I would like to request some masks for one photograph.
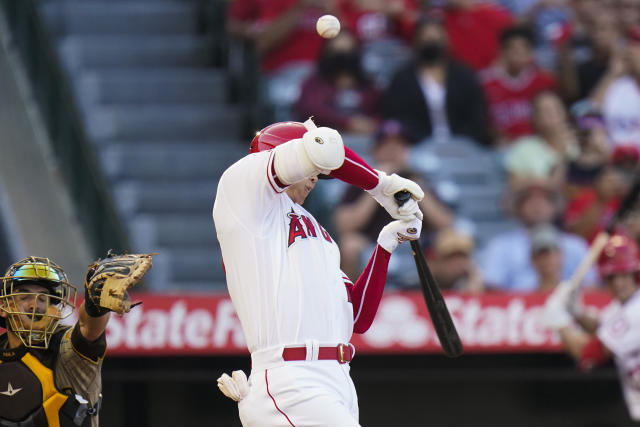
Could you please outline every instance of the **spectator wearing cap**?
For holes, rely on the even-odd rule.
[[[366,77],[362,67],[360,45],[352,33],[347,30],[343,30],[334,38],[327,41],[318,62],[317,71],[306,80],[303,84],[300,97],[294,106],[294,110],[298,118],[302,121],[311,116],[324,125],[329,126],[343,132],[369,136],[376,130],[378,115],[378,105],[380,93],[370,80]]]
[[[531,261],[537,276],[537,285],[536,290],[541,291],[548,291],[552,290],[560,283],[562,275],[562,255],[560,247],[560,238],[558,230],[554,227],[548,224],[544,224],[533,229],[531,233]]]
[[[600,107],[606,128],[613,146],[633,144],[640,147],[640,27],[629,32],[627,39],[627,45],[622,56],[611,63],[605,75],[591,94],[590,99],[596,105]]]
[[[361,255],[368,245],[376,243],[378,224],[387,224],[390,218],[385,210],[374,200],[361,192],[348,187],[342,199],[335,210],[334,221],[340,242],[342,269],[350,278],[355,279],[361,270]],[[372,153],[375,167],[389,174],[396,173],[419,182],[425,191],[425,197],[420,203],[420,208],[424,214],[423,237],[427,240],[430,235],[429,230],[437,230],[451,225],[453,221],[453,215],[449,209],[434,196],[422,182],[422,178],[408,168],[408,162],[411,146],[416,140],[404,125],[396,119],[382,122],[375,135],[375,141],[372,147]],[[389,271],[393,276],[392,264]],[[429,243],[425,239],[422,243]]]
[[[579,146],[578,155],[573,159],[569,161],[567,172],[567,181],[565,189],[565,194],[568,200],[572,200],[583,188],[592,186],[600,172],[609,160],[611,149],[608,136],[600,112],[592,109],[591,105],[587,103],[581,103],[582,105],[575,104],[574,112],[577,138]],[[580,110],[583,106],[587,109]]]
[[[533,134],[532,111],[531,102],[537,94],[555,88],[555,80],[552,75],[538,68],[535,62],[533,52],[534,41],[532,32],[528,27],[518,26],[505,30],[500,37],[500,55],[495,64],[481,72],[481,79],[488,105],[490,122],[498,145],[502,146],[511,144],[513,140],[519,137]]]
[[[528,179],[520,181],[517,186],[511,189],[512,207],[513,214],[519,225],[511,230],[503,232],[490,239],[480,254],[480,266],[487,286],[510,291],[534,291],[537,287],[538,279],[531,257],[531,231],[541,225],[551,225],[558,213],[561,195],[559,189],[545,180]],[[588,248],[585,240],[579,236],[567,233],[559,232],[559,246],[562,257],[562,280],[568,279],[576,268],[586,253]],[[584,279],[586,284],[596,283],[595,271],[591,270]]]
[[[472,70],[449,56],[447,36],[441,22],[433,18],[426,18],[416,26],[413,41],[414,58],[408,65],[400,69],[393,77],[383,96],[381,105],[384,117],[400,119],[409,126],[420,140],[427,138],[444,142],[453,136],[462,136],[486,145],[491,143],[487,121],[486,105],[482,89],[476,76]]]
[[[484,291],[482,276],[473,259],[475,243],[471,236],[452,228],[447,228],[437,232],[433,248],[433,253],[430,264],[434,277],[442,291],[452,291],[477,294]]]

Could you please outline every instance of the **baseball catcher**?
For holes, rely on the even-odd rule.
[[[397,175],[375,170],[345,146],[339,133],[333,129],[316,126],[310,119],[304,123],[290,122],[275,123],[262,130],[252,141],[249,154],[227,169],[220,179],[213,211],[216,231],[222,250],[229,292],[243,329],[251,355],[252,369],[249,380],[240,370],[220,378],[219,386],[224,394],[238,401],[241,423],[246,427],[301,426],[358,426],[358,404],[354,386],[349,374],[349,365],[356,350],[349,341],[353,333],[364,333],[373,322],[384,288],[390,255],[403,241],[419,239],[423,217],[416,203],[425,195],[416,183]],[[302,205],[322,174],[336,178],[365,190],[396,219],[382,228],[368,265],[354,284],[340,269],[340,252],[337,244],[326,230]],[[411,193],[411,199],[399,208],[393,194],[403,190]]]
[[[0,335],[0,427],[46,427],[50,426],[69,427],[97,427],[101,398],[101,367],[106,348],[105,330],[111,310],[122,315],[132,307],[126,290],[137,283],[151,266],[151,255],[145,254],[117,255],[111,254],[91,265],[85,279],[85,300],[78,309],[78,320],[74,326],[61,325],[59,321],[71,315],[76,305],[76,288],[71,284],[62,268],[48,258],[29,257],[12,264],[0,280],[0,325],[7,330]]]

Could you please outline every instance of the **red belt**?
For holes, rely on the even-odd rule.
[[[352,361],[353,355],[353,348],[348,344],[340,344],[333,347],[319,347],[317,360],[335,360],[342,364]],[[307,360],[307,347],[284,347],[282,354],[282,358],[286,361],[294,361]]]

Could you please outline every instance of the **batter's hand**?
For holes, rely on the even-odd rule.
[[[230,376],[225,373],[217,380],[218,387],[224,395],[237,402],[243,399],[249,393],[249,384],[245,373],[242,370],[232,371],[232,376]]]
[[[417,202],[423,199],[424,193],[418,184],[408,179],[403,178],[396,174],[387,175],[385,172],[377,170],[379,178],[378,185],[371,190],[367,190],[376,201],[390,214],[392,218],[400,220],[410,220],[416,217],[422,221],[423,215],[420,210]],[[411,193],[411,199],[406,202],[400,207],[394,197],[397,192],[406,191]]]
[[[551,329],[558,330],[571,325],[572,321],[572,316],[569,311],[569,307],[572,302],[572,294],[573,290],[568,282],[561,282],[549,296],[545,304],[543,313],[545,326]]]
[[[407,221],[399,220],[394,221],[386,225],[381,231],[377,240],[378,244],[388,252],[391,253],[396,249],[398,245],[405,241],[412,240],[417,240],[420,236],[422,224],[422,220],[418,219],[414,216],[413,219]]]

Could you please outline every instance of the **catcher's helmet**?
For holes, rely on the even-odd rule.
[[[303,123],[291,121],[281,122],[272,124],[264,128],[256,134],[251,143],[249,152],[254,153],[269,150],[293,139],[301,138],[308,130]]]
[[[0,318],[0,326],[7,327],[6,319],[8,319],[8,328],[17,335],[25,346],[33,348],[48,348],[50,336],[57,327],[60,320],[70,315],[75,307],[76,291],[75,287],[69,283],[68,279],[62,268],[48,258],[28,257],[11,265],[5,274],[0,280],[0,310],[8,314],[6,318]],[[31,292],[25,288],[20,288],[20,284],[34,284],[45,288],[46,292]],[[23,304],[24,300],[30,300],[33,304]]]
[[[638,257],[638,247],[635,241],[628,237],[623,235],[613,235],[603,249],[598,261],[600,276],[605,277],[614,274],[639,272],[640,268],[640,263]]]

